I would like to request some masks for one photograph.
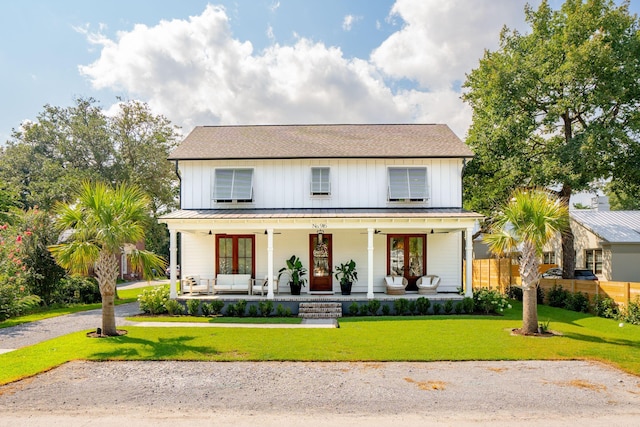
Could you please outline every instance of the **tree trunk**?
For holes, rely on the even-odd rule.
[[[534,245],[531,241],[523,241],[519,268],[522,282],[523,296],[523,321],[522,332],[527,333],[533,333],[537,332],[538,325],[537,308],[537,288],[540,276],[538,255]]]
[[[522,333],[536,333],[538,328],[537,303],[537,286],[532,286],[526,289],[523,288],[523,320]]]
[[[99,285],[102,301],[102,334],[108,336],[118,336],[116,327],[114,302],[116,289],[116,284],[118,272],[118,261],[116,255],[103,251],[100,255],[96,264],[96,275]]]
[[[561,235],[562,253],[562,260],[563,278],[568,279],[574,278],[575,261],[574,236],[570,227],[563,231]],[[559,198],[562,204],[568,207],[572,191],[571,186],[564,184],[559,193]]]
[[[116,326],[115,315],[114,298],[114,294],[102,294],[102,334],[108,336],[116,336],[118,335]]]

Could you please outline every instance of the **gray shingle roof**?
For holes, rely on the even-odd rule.
[[[640,211],[579,211],[570,212],[571,217],[586,228],[601,238],[611,243],[640,243]]]
[[[169,160],[242,159],[337,158],[468,158],[473,156],[472,151],[445,124],[386,124],[362,125],[268,125],[246,126],[197,126],[170,155]]]

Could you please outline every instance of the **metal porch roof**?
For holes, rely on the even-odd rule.
[[[180,220],[233,219],[245,220],[254,219],[262,220],[267,219],[325,218],[336,218],[353,219],[362,218],[371,219],[418,218],[447,218],[482,219],[483,215],[457,208],[329,208],[321,209],[215,209],[193,210],[180,210],[161,216],[160,220]]]

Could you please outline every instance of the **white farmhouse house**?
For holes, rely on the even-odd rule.
[[[471,235],[476,221],[483,216],[462,210],[462,176],[465,164],[474,154],[445,124],[389,124],[383,125],[299,125],[209,126],[196,127],[170,156],[180,180],[180,209],[163,216],[160,221],[168,225],[170,236],[171,297],[176,298],[177,234],[180,233],[180,264],[182,277],[195,274],[202,280],[215,283],[220,274],[243,274],[257,280],[275,276],[292,255],[297,255],[308,270],[306,287],[302,288],[303,295],[340,293],[340,285],[334,275],[335,267],[352,259],[356,262],[358,275],[353,291],[375,299],[374,293],[385,293],[385,276],[403,276],[408,280],[407,292],[414,290],[417,279],[425,275],[438,275],[441,281],[437,291],[455,293],[463,286],[463,275],[470,284],[472,263],[463,269],[463,258],[472,259],[472,241],[463,237]],[[264,298],[274,298],[275,281],[269,280]],[[289,293],[284,278],[278,285],[278,293]]]

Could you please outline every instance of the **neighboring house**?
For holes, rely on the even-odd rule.
[[[574,245],[576,253],[576,268],[592,270],[601,280],[612,281],[623,281],[640,282],[640,211],[598,211],[578,210],[570,212],[571,220],[571,227],[575,238]]]
[[[574,237],[575,260],[576,269],[589,269],[600,279],[605,281],[640,282],[640,211],[607,211],[585,210],[570,210],[570,224]],[[555,264],[562,266],[561,240],[559,235],[548,243],[544,250],[541,260],[543,264]],[[479,238],[474,243],[474,252],[477,259],[490,257],[485,243]]]
[[[415,281],[423,275],[432,274],[442,277],[438,292],[458,292],[463,283],[463,256],[472,259],[471,239],[463,248],[463,236],[471,235],[475,224],[483,216],[462,210],[462,172],[473,153],[445,124],[395,124],[391,125],[316,125],[210,126],[196,127],[170,155],[180,179],[180,210],[165,215],[159,220],[167,224],[170,232],[171,272],[177,263],[177,233],[181,233],[181,270],[183,277],[191,274],[212,280],[219,274],[250,274],[252,278],[276,277],[288,258],[297,254],[309,271],[308,282],[301,292],[317,294],[340,292],[340,286],[332,273],[337,265],[352,259],[356,262],[359,281],[353,286],[353,292],[366,292],[368,298],[385,291],[384,277],[392,274],[405,276],[409,282],[408,290],[415,289]],[[470,284],[472,263],[468,263],[464,274]],[[172,297],[176,296],[175,277],[172,277]],[[280,292],[288,292],[287,283],[280,283]],[[269,282],[268,298],[273,298],[273,288]]]

